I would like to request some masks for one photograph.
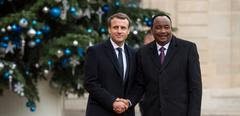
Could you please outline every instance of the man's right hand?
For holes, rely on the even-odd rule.
[[[118,98],[114,101],[113,105],[113,109],[116,113],[120,114],[124,112],[128,109],[129,105],[128,107],[128,102],[125,101],[127,100]]]

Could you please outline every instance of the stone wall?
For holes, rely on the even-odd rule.
[[[201,67],[202,71],[203,84],[204,88],[231,88],[240,87],[240,37],[240,0],[143,0],[143,7],[148,8],[156,8],[168,12],[171,16],[173,20],[173,26],[178,28],[178,31],[176,33],[177,36],[194,42],[197,44],[200,56]]]

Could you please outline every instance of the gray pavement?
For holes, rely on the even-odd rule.
[[[232,88],[230,89],[205,89],[203,90],[202,109],[202,116],[240,116],[240,88]],[[71,95],[67,98],[65,98],[64,105],[64,116],[84,116],[85,114],[85,110],[87,102],[87,98],[88,94],[86,94],[82,97],[78,98],[76,96],[72,95]],[[136,116],[141,116],[138,109],[140,108],[136,107]]]

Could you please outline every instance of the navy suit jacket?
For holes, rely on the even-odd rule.
[[[131,88],[136,68],[135,65],[136,60],[135,59],[135,51],[125,44],[125,48],[124,48],[126,56],[127,62],[127,69],[125,77],[125,81],[121,78],[120,73],[118,66],[118,62],[116,54],[114,49],[109,39],[106,41],[97,45],[88,48],[87,53],[85,65],[85,79],[84,83],[85,89],[89,92],[89,96],[87,105],[86,116],[117,116],[117,115],[113,110],[112,104],[117,97],[124,98],[128,94],[129,88]],[[134,109],[130,108],[121,116],[134,116]]]
[[[129,98],[134,106],[141,98],[144,92],[144,98],[142,102],[143,116],[200,116],[201,108],[202,85],[199,58],[196,46],[194,43],[177,38],[173,36],[163,63],[162,65],[160,62],[160,58],[157,52],[157,47],[155,41],[147,45],[142,47],[137,53],[137,76],[134,82],[135,85],[131,93]]]

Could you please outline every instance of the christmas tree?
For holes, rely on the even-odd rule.
[[[38,92],[36,85],[39,80],[49,80],[51,86],[59,90],[59,93],[65,95],[71,93],[76,94],[80,96],[84,93],[84,89],[82,85],[83,77],[83,69],[85,50],[90,46],[104,40],[108,39],[107,30],[107,17],[117,12],[122,12],[128,14],[133,21],[133,24],[127,43],[136,48],[142,44],[142,39],[146,31],[152,23],[151,18],[154,14],[165,13],[158,10],[144,9],[139,7],[139,2],[135,1],[105,0],[23,0],[0,0],[0,81],[0,95],[3,95],[4,90],[10,90],[28,99],[27,106],[33,112],[36,108],[35,102],[39,101]]]

